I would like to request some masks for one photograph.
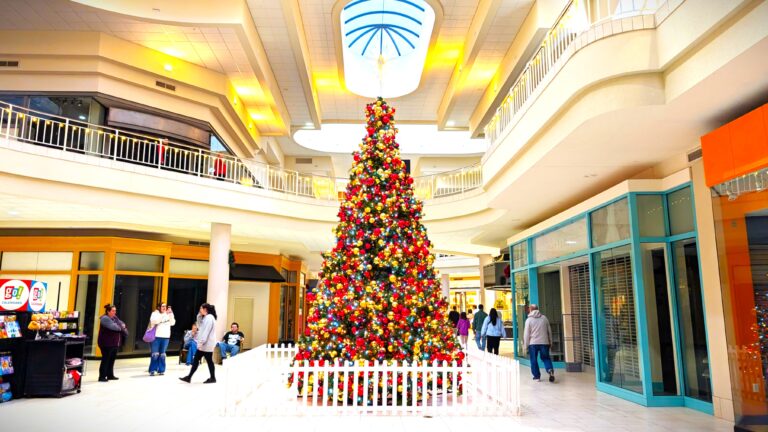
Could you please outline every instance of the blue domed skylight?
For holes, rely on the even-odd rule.
[[[347,88],[355,93],[369,97],[383,96],[388,97],[400,96],[414,91],[419,84],[435,19],[434,10],[423,0],[352,0],[341,10],[341,25],[345,79]]]

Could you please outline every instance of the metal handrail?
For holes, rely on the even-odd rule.
[[[232,155],[214,152],[161,138],[90,123],[25,108],[0,101],[0,137],[59,149],[63,151],[90,155],[175,172],[288,194],[328,201],[340,199],[349,179],[306,174],[254,161],[244,160]],[[414,184],[421,186],[422,193],[416,193],[420,199],[429,199],[459,194],[482,186],[482,173],[479,165],[443,173],[414,178]]]
[[[529,100],[534,93],[557,67],[571,45],[577,38],[595,26],[609,20],[656,13],[660,6],[654,0],[571,0],[544,38],[539,48],[532,56],[485,128],[484,132],[490,148],[498,141],[519,116],[519,114],[527,110]]]

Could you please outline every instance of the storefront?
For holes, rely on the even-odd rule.
[[[96,342],[99,318],[106,303],[116,304],[121,319],[127,324],[130,335],[121,350],[120,356],[147,355],[149,347],[141,339],[155,305],[162,301],[172,305],[177,322],[172,330],[170,350],[178,349],[184,330],[190,328],[200,305],[206,301],[209,251],[207,247],[179,245],[170,242],[116,237],[0,237],[0,279],[29,279],[47,282],[50,309],[79,311],[80,327],[86,336],[85,355],[100,356]],[[305,278],[306,267],[303,262],[276,255],[242,252],[233,252],[234,264],[272,269],[277,278],[231,274],[227,311],[218,311],[221,319],[240,319],[249,324],[241,329],[248,334],[249,346],[281,340],[295,340],[303,318],[301,309],[295,306],[302,303],[303,291],[299,284]]]
[[[530,304],[537,304],[552,324],[553,338],[551,352],[556,367],[594,372],[598,390],[647,406],[687,406],[709,413],[713,412],[706,332],[692,191],[688,169],[662,180],[627,181],[511,239],[512,296],[514,300],[515,355],[526,365],[530,360],[521,357],[523,328]]]
[[[764,430],[768,423],[768,117],[768,105],[765,105],[702,137],[702,146],[706,183],[711,190],[725,323],[728,358],[733,396],[735,420],[742,430]]]

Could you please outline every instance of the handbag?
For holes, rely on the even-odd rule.
[[[157,326],[152,326],[146,330],[144,335],[142,339],[144,342],[149,343],[153,342],[156,338],[156,330]]]

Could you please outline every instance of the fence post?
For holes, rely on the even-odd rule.
[[[200,177],[203,169],[202,156],[202,150],[200,149],[198,149],[197,166],[197,176]]]
[[[70,125],[69,124],[69,118],[65,120],[64,130],[63,141],[63,145],[62,150],[66,152],[67,145],[67,141],[69,130]]]
[[[113,156],[113,160],[116,160],[119,144],[120,146],[120,141],[119,130],[115,130],[114,139],[114,144],[115,142]]]

